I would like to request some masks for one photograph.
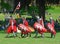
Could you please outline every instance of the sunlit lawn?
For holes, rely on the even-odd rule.
[[[12,38],[14,37],[10,38],[5,38],[6,34],[6,33],[0,31],[0,43],[3,44],[60,44],[60,32],[57,32],[57,33],[55,38],[50,38],[50,33],[45,33],[45,37],[43,38],[40,37],[40,33],[38,36],[40,38],[33,38],[35,34],[32,34],[32,37],[26,38],[18,38],[20,37]],[[19,34],[18,33],[18,35],[19,35]],[[12,36],[12,35],[11,34],[11,36]]]

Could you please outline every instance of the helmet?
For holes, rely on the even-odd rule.
[[[49,18],[52,19],[52,17]]]
[[[35,17],[38,19],[41,17],[37,16]]]

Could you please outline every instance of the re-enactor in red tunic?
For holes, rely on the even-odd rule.
[[[51,23],[48,23],[47,26],[49,30],[48,30],[51,34],[51,39],[54,35],[55,38],[56,32],[54,28],[54,25],[53,27]]]
[[[9,25],[7,29],[7,32],[8,34],[13,33],[14,36],[16,36],[17,29],[16,25],[16,21],[17,20],[13,19],[12,15],[9,21]]]
[[[39,32],[43,38],[44,37],[44,33],[47,32],[46,28],[44,27],[44,23],[42,18],[39,18],[39,15],[37,18],[37,22],[34,23],[34,27],[36,32],[36,37]]]
[[[27,33],[27,37],[29,32],[30,34],[32,32],[29,27],[28,20],[27,22],[26,18],[22,18],[23,22],[23,24],[19,24],[18,26],[21,30],[21,36],[24,35],[26,35]]]

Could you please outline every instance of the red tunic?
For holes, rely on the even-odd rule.
[[[34,24],[34,28],[38,30],[37,31],[41,34],[45,33],[43,32],[47,32],[47,31],[43,26],[36,22]]]
[[[42,18],[38,19],[38,21],[40,24],[41,25],[44,27],[44,23]]]
[[[17,32],[16,21],[17,20],[14,20],[10,19],[9,22],[10,24],[8,28],[7,29],[7,33],[11,33],[14,32],[12,31]]]
[[[51,25],[53,24],[48,23],[47,26],[49,28],[49,32],[53,33],[55,36],[56,32],[54,28],[55,27]]]
[[[52,19],[51,25],[54,27],[54,21]]]
[[[23,24],[26,26],[28,26],[28,21],[27,20],[23,20]]]
[[[24,25],[24,24],[19,24],[18,26],[20,30],[21,28],[21,33],[24,34],[30,33],[32,31],[28,28],[29,27]]]

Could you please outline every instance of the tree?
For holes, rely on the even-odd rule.
[[[42,16],[45,21],[45,0],[24,0],[20,0],[20,1],[22,5],[21,4],[22,7],[20,8],[24,7],[27,12],[29,8],[29,4],[32,3],[33,6],[36,6],[36,1],[37,1],[37,4],[39,8],[39,16],[41,17]],[[17,2],[19,2],[15,0],[15,4]],[[34,10],[33,13],[34,15]]]
[[[11,5],[9,5],[9,3],[6,0],[4,1],[4,0],[1,0],[1,8],[3,10],[3,13],[4,11],[7,11],[11,9]],[[6,1],[6,2],[5,1]]]
[[[37,0],[37,2],[39,9],[39,16],[41,17],[42,15],[44,22],[45,20],[45,0]]]

